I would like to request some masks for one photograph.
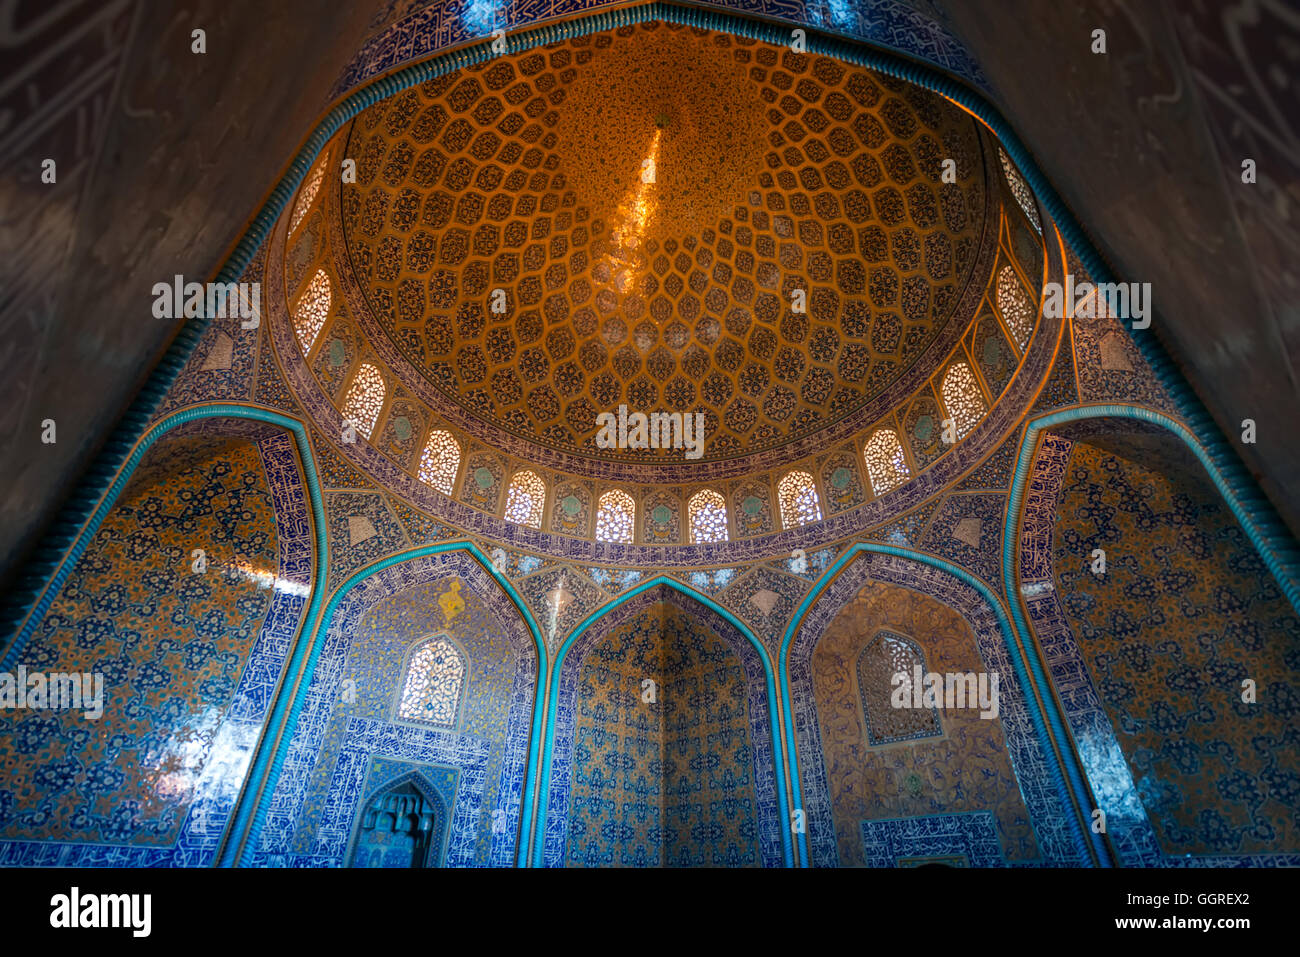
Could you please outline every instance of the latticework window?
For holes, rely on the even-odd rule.
[[[352,422],[356,428],[366,439],[370,438],[385,400],[386,388],[382,375],[373,364],[363,363],[358,370],[348,390],[342,412],[345,422]]]
[[[293,323],[296,335],[304,355],[309,353],[328,316],[332,301],[332,288],[329,278],[323,270],[318,270],[297,303],[293,315]]]
[[[883,429],[876,432],[867,443],[864,452],[865,463],[873,491],[878,496],[898,486],[909,477],[910,473],[901,443],[895,431],[891,429]]]
[[[596,539],[600,541],[630,543],[633,537],[635,503],[629,494],[618,489],[608,491],[599,498],[596,520]]]
[[[859,655],[857,665],[858,686],[867,730],[868,743],[873,746],[940,735],[942,730],[936,708],[915,707],[916,667],[925,673],[925,663],[922,651],[905,637],[882,631],[866,645]],[[900,708],[892,706],[895,690],[900,688],[899,680],[908,706]]]
[[[978,423],[985,413],[986,407],[974,375],[967,362],[959,361],[952,364],[945,373],[941,387],[942,397],[948,416],[954,421],[958,438],[969,433]]]
[[[1012,193],[1020,206],[1037,231],[1041,234],[1041,224],[1032,192],[1004,150],[999,148],[1000,158],[1003,170]]]
[[[778,495],[783,527],[790,528],[821,520],[822,516],[819,499],[813,478],[807,471],[793,471],[785,476],[778,485]]]
[[[722,495],[714,490],[705,489],[696,493],[688,502],[688,512],[691,544],[728,541],[726,504]]]
[[[461,459],[461,449],[459,444],[451,434],[443,430],[435,430],[430,434],[423,451],[418,475],[421,480],[447,495],[452,494]]]
[[[514,475],[509,486],[504,517],[507,521],[539,529],[542,519],[545,494],[545,484],[533,471],[523,470]]]
[[[421,645],[412,657],[407,672],[398,708],[399,718],[448,727],[454,726],[467,671],[467,666],[463,654],[453,643],[444,638],[433,638]]]
[[[323,155],[309,173],[305,182],[299,193],[290,223],[289,232],[293,232],[309,212],[322,184],[327,164],[327,155]]]
[[[998,308],[1015,340],[1019,349],[1023,352],[1028,343],[1033,330],[1035,310],[1019,279],[1010,265],[1004,265],[998,273],[996,297]]]

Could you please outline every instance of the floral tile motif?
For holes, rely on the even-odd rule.
[[[1017,429],[979,466],[956,486],[956,491],[964,491],[985,489],[996,490],[1006,490],[1010,487],[1024,430]]]
[[[868,540],[906,548],[914,548],[919,547],[926,528],[938,505],[938,498],[929,501],[897,520],[875,529],[866,536]]]
[[[329,442],[324,440],[319,432],[313,431],[313,454],[322,487],[328,489],[374,489],[376,485],[349,463]]]
[[[583,575],[571,567],[556,567],[520,581],[519,588],[545,638],[549,650],[553,655],[560,644],[581,621],[601,607],[607,599],[604,592]]]
[[[415,546],[433,544],[458,537],[460,533],[456,530],[439,522],[422,512],[410,506],[395,496],[388,496],[388,504],[401,522],[405,530],[407,539]]]

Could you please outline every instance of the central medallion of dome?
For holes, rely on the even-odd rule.
[[[703,461],[737,458],[807,438],[871,402],[917,366],[937,362],[971,315],[949,322],[973,271],[987,218],[984,162],[974,121],[938,96],[836,61],[708,31],[649,24],[578,38],[452,73],[378,103],[354,122],[344,154],[357,162],[356,183],[341,186],[342,236],[368,307],[389,345],[394,370],[410,390],[459,406],[467,429],[490,442],[499,429],[572,460],[678,461],[681,449],[603,449],[596,442],[602,412],[703,412]],[[955,177],[942,177],[946,159],[955,160]]]

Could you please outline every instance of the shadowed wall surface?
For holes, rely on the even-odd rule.
[[[1080,650],[1128,763],[1140,797],[1166,854],[1245,854],[1298,849],[1297,810],[1300,805],[1300,735],[1300,622],[1226,506],[1202,480],[1199,465],[1173,440],[1148,437],[1149,449],[1126,448],[1124,456],[1083,443],[1074,445],[1060,494],[1054,548],[1057,590]],[[1106,573],[1093,574],[1094,548],[1106,551]],[[1244,679],[1255,683],[1257,703],[1242,702]]]

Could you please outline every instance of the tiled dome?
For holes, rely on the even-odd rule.
[[[383,101],[356,120],[342,154],[356,160],[356,182],[338,191],[346,249],[372,315],[403,361],[395,370],[416,395],[432,389],[463,408],[468,429],[485,442],[504,431],[566,457],[644,462],[681,460],[683,451],[598,449],[597,416],[625,404],[630,411],[705,412],[704,462],[761,452],[812,436],[875,398],[920,361],[942,361],[929,347],[950,322],[962,325],[973,317],[953,315],[972,274],[986,226],[985,165],[974,120],[936,95],[841,63],[708,31],[651,24],[580,38],[453,73]],[[942,182],[945,159],[955,160],[955,182]]]

